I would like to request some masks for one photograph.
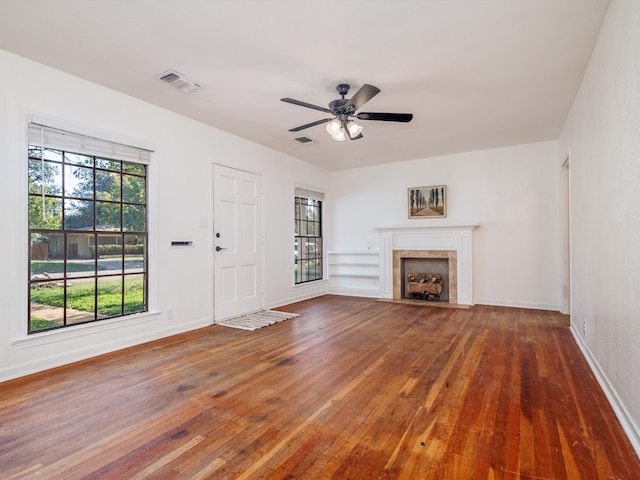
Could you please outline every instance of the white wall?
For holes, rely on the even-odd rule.
[[[610,5],[589,65],[560,139],[559,162],[570,157],[572,293],[572,329],[618,414],[636,449],[640,454],[640,306],[640,123],[640,1],[614,0]]]
[[[295,184],[311,185],[326,191],[329,179],[326,171],[154,106],[0,50],[0,71],[8,74],[0,76],[0,157],[4,171],[0,177],[0,223],[2,230],[0,245],[3,273],[0,277],[0,381],[164,336],[212,324],[212,270],[212,164],[216,162],[262,174],[264,190],[265,262],[265,307],[273,307],[326,292],[325,282],[303,287],[293,287],[293,193]],[[27,311],[28,251],[26,195],[26,119],[29,114],[36,114],[104,134],[137,138],[156,145],[156,154],[149,172],[150,180],[152,309],[156,314],[97,323],[27,337]],[[171,240],[193,240],[193,248],[170,248]],[[174,308],[174,320],[167,319],[168,307]],[[208,226],[201,227],[203,217]]]
[[[332,172],[331,185],[333,204],[330,214],[333,227],[329,248],[337,250],[378,250],[378,235],[373,231],[376,227],[480,224],[474,232],[474,303],[559,310],[561,297],[560,168],[557,164],[557,141],[532,144]],[[407,204],[407,188],[442,184],[447,185],[447,218],[408,219]]]

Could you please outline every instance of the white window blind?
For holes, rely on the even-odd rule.
[[[28,123],[28,136],[29,144],[32,145],[75,153],[101,157],[108,159],[139,163],[147,165],[151,163],[152,150],[110,141],[75,133],[35,123]]]
[[[323,201],[325,196],[324,193],[318,192],[304,188],[300,187],[295,187],[295,196],[297,197],[306,198],[314,200]]]

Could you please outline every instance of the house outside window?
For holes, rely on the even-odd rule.
[[[323,253],[322,230],[322,205],[324,198],[324,194],[296,187],[295,198],[295,222],[294,255],[295,285],[323,279]]]
[[[28,156],[29,290],[28,333],[34,333],[148,311],[148,273],[147,162],[150,151],[104,141],[30,123]]]

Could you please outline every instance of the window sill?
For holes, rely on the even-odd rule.
[[[159,318],[160,312],[154,311],[131,315],[74,326],[27,335],[17,338],[12,341],[12,345],[18,348],[23,348],[42,345],[59,342],[59,341],[73,339],[121,328],[124,326],[132,326],[154,321]]]
[[[323,279],[315,280],[302,283],[294,284],[293,287],[295,289],[299,288],[310,287],[316,285],[320,285],[328,283],[328,279],[324,278]]]

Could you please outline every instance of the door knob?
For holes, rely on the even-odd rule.
[[[216,251],[218,251],[218,252],[222,250],[226,249],[226,248],[218,246],[216,246]]]

